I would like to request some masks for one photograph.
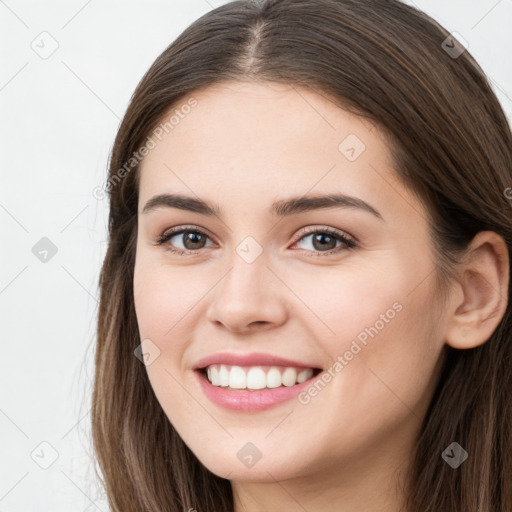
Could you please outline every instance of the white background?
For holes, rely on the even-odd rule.
[[[109,510],[95,481],[90,445],[90,397],[99,272],[106,245],[107,203],[94,198],[91,191],[106,180],[107,160],[120,119],[141,76],[170,42],[196,18],[226,1],[188,0],[123,2],[110,0],[32,1],[0,0],[0,33],[2,52],[0,75],[1,142],[0,191],[0,225],[2,235],[0,257],[0,309],[2,324],[2,355],[0,363],[0,512],[56,512]],[[469,49],[488,74],[507,114],[512,119],[512,0],[467,2],[460,0],[416,0],[415,5],[435,18],[450,31],[457,31],[469,44]],[[42,237],[50,238],[58,252],[44,264],[31,251]],[[52,48],[50,36],[38,36],[45,30],[58,42],[58,49],[45,60],[31,48],[45,38],[45,49]],[[46,469],[40,467],[51,463],[55,454],[59,457]]]

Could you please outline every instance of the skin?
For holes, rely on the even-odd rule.
[[[134,300],[141,339],[150,339],[160,352],[146,368],[154,393],[173,426],[198,459],[212,472],[232,482],[236,512],[273,510],[302,511],[399,511],[414,442],[437,382],[444,347],[470,348],[486,341],[505,313],[508,281],[508,254],[503,240],[492,232],[481,232],[472,243],[470,255],[443,305],[436,287],[433,246],[429,234],[425,207],[396,177],[385,137],[377,128],[312,91],[273,83],[225,82],[193,94],[199,104],[152,149],[141,164]],[[220,351],[269,353],[329,369],[365,328],[374,325],[395,303],[402,307],[368,342],[306,405],[292,400],[266,411],[249,413],[226,410],[214,404],[204,395],[191,368],[201,358]],[[268,212],[273,201],[299,195],[341,193],[361,198],[381,213],[382,220],[362,209],[338,207],[300,213],[281,219]],[[220,219],[165,206],[142,214],[146,201],[161,193],[179,193],[217,203],[223,212]],[[182,234],[161,245],[154,245],[159,236],[171,228],[185,225],[205,231],[208,237],[185,255],[172,254],[165,247],[185,248]],[[327,246],[313,245],[313,236],[302,233],[305,227],[333,228],[357,240],[357,247],[348,250],[341,241]],[[235,250],[248,235],[254,238],[263,250],[260,257],[248,264]],[[352,162],[338,149],[341,142],[354,133],[367,148]],[[257,464],[247,468],[236,455],[250,441],[262,454]],[[336,247],[334,254],[321,254]]]

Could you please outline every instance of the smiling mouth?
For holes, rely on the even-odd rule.
[[[302,368],[275,366],[262,366],[264,365],[246,367],[223,364],[214,364],[197,370],[211,385],[233,391],[257,391],[288,387],[292,387],[315,378],[323,370],[319,368]]]

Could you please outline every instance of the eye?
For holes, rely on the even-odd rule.
[[[184,247],[180,248],[172,247],[170,244],[166,249],[173,253],[182,254],[188,254],[192,252],[197,252],[197,249],[201,249],[204,248],[204,242],[209,236],[204,232],[196,228],[188,227],[183,227],[166,232],[161,235],[155,245],[162,245],[175,238],[181,241]]]
[[[294,245],[303,240],[310,238],[310,241],[307,245],[314,250],[309,250],[306,252],[311,252],[310,256],[320,256],[329,255],[340,251],[346,249],[350,250],[356,247],[355,241],[339,231],[331,228],[323,227],[325,228],[307,228],[306,233],[302,235]],[[336,247],[337,243],[341,243],[341,246]]]

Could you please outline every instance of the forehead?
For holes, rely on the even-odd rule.
[[[305,88],[269,82],[224,82],[193,93],[173,106],[164,118],[164,124],[172,115],[175,122],[151,136],[155,144],[143,160],[140,169],[139,211],[149,198],[155,194],[177,192],[209,198],[218,203],[234,200],[256,208],[265,200],[269,203],[277,197],[316,193],[342,193],[366,198],[377,206],[388,202],[387,208],[399,215],[400,209],[416,201],[396,177],[385,137],[369,120],[347,112],[330,98]],[[400,196],[406,201],[396,201]],[[194,108],[184,106],[194,104]]]

